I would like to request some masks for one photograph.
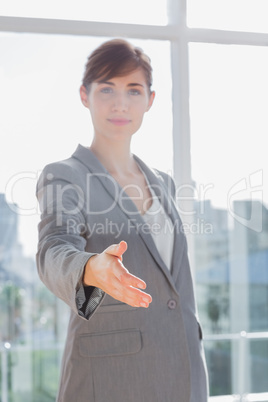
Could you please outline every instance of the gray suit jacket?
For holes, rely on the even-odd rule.
[[[207,401],[207,379],[202,342],[202,333],[197,319],[192,280],[188,261],[186,240],[174,201],[175,189],[174,182],[167,174],[149,169],[139,158],[135,157],[174,224],[166,230],[174,230],[175,239],[171,271],[166,267],[144,222],[135,205],[90,150],[79,145],[71,158],[45,166],[38,183],[37,192],[42,214],[39,229],[39,241],[37,262],[40,278],[51,291],[70,306],[71,314],[63,360],[58,398],[58,402],[203,402]],[[92,254],[101,252],[110,245],[121,240],[127,241],[128,248],[123,257],[124,264],[130,272],[145,280],[153,300],[148,309],[134,308],[119,302],[108,295],[104,296],[92,314],[86,318],[80,317],[76,291],[81,288],[81,281],[85,264]],[[92,302],[90,298],[84,304]]]

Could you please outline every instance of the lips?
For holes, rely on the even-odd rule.
[[[111,118],[113,119],[108,119],[109,122],[117,126],[122,126],[126,125],[130,123],[130,120],[129,119],[119,118]]]

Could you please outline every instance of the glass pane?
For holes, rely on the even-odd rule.
[[[88,54],[98,45],[107,39],[82,37],[1,33],[0,38],[0,50],[2,61],[0,68],[0,108],[1,112],[0,127],[1,136],[0,157],[0,317],[0,363],[1,391],[3,399],[18,402],[44,402],[55,401],[61,356],[69,315],[69,309],[42,285],[37,275],[35,264],[35,255],[37,243],[37,225],[39,218],[37,203],[35,197],[35,188],[38,175],[45,164],[68,157],[73,153],[78,143],[88,146],[92,138],[92,130],[88,111],[82,106],[79,96],[79,88]],[[172,120],[170,62],[170,50],[168,42],[132,40],[136,45],[142,47],[150,56],[155,70],[153,86],[157,93],[155,104],[145,118],[143,128],[135,134],[133,150],[150,165],[169,172],[172,168]],[[153,141],[155,153],[150,152]],[[163,83],[163,76],[167,77]]]
[[[231,401],[241,400],[239,395],[244,395],[244,399],[248,401],[267,401],[267,395],[268,352],[268,336],[262,340],[257,333],[251,339],[243,334],[242,335],[229,336],[230,339],[224,340],[224,336],[208,336],[204,343],[206,352],[206,357],[209,374],[210,386],[210,395],[232,395],[236,394],[236,398]]]
[[[205,335],[218,334],[264,331],[268,331],[268,200],[267,173],[268,166],[266,140],[268,129],[267,109],[268,79],[267,75],[268,61],[268,52],[267,48],[203,44],[190,44],[190,100],[192,175],[195,184],[195,207],[193,219],[198,229],[194,235],[194,251],[193,260],[195,267],[197,301]],[[263,392],[261,376],[254,375],[249,371],[254,359],[248,348],[248,363],[244,367],[247,388],[242,392]],[[233,370],[231,381],[232,393],[241,392],[237,387],[237,371]],[[231,358],[233,366],[237,351],[233,345]],[[231,391],[226,386],[226,394]]]
[[[255,339],[250,341],[250,348],[249,352],[250,352],[251,365],[250,370],[252,378],[251,392],[256,393],[260,392],[267,393],[268,388],[267,384],[268,372],[268,339],[264,339],[256,340]]]
[[[218,341],[205,340],[204,345],[206,354],[206,358],[207,366],[209,374],[209,381],[210,395],[231,395],[232,393],[231,381],[232,373],[231,350],[232,345],[231,341],[227,340],[216,340]]]
[[[191,27],[197,27],[230,30],[239,31],[259,32],[268,33],[267,15],[267,0],[187,0],[188,24]]]
[[[100,0],[96,1],[90,0],[77,0],[74,7],[73,1],[69,0],[56,0],[58,1],[49,0],[42,2],[34,0],[24,0],[26,1],[16,0],[11,1],[3,0],[0,6],[0,15],[5,16],[30,17],[43,18],[80,20],[91,21],[112,22],[138,24],[155,25],[167,25],[167,0],[157,0],[157,4],[154,0],[136,0],[132,2],[128,2],[124,0]]]

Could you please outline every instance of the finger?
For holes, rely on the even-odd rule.
[[[122,285],[120,281],[117,280],[117,284],[115,281],[114,283],[113,290],[113,294],[112,296],[119,300],[132,306],[139,307],[148,307],[151,302],[152,302],[152,298],[151,295],[140,290],[132,287],[130,286],[126,286]]]
[[[119,270],[115,272],[115,275],[121,283],[125,286],[131,286],[135,288],[144,289],[146,289],[146,284],[143,280],[136,276],[132,274],[122,265]]]
[[[114,244],[110,246],[106,249],[105,248],[104,252],[110,255],[116,256],[122,260],[122,256],[125,252],[127,249],[127,243],[124,241],[122,241],[118,244]]]
[[[130,299],[130,301],[134,301],[135,305],[144,307],[148,307],[151,302],[152,302],[152,298],[150,294],[143,292],[137,289],[129,287],[126,297]]]
[[[130,273],[121,261],[117,261],[117,262],[114,266],[113,274],[123,285],[135,287],[140,289],[144,289],[146,288],[146,284],[143,280],[136,276]]]

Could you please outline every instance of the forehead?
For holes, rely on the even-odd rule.
[[[116,85],[122,85],[139,84],[145,86],[147,85],[146,80],[145,74],[142,69],[137,69],[125,75],[121,76],[117,76],[110,78],[106,78],[104,77],[97,80],[97,83],[110,83]]]

